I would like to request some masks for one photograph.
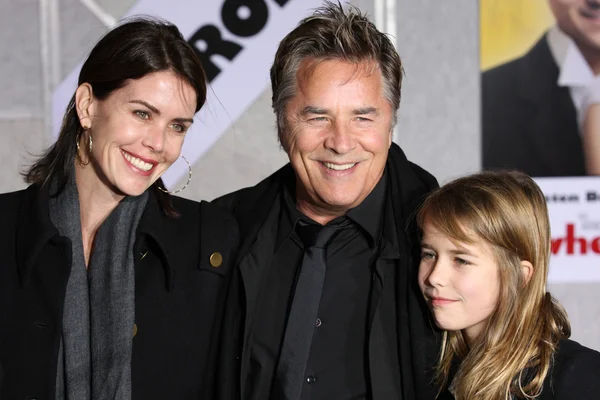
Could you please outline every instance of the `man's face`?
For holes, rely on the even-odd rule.
[[[549,0],[549,4],[559,27],[579,45],[596,52],[600,52],[600,0]]]
[[[373,189],[383,174],[391,141],[391,133],[394,113],[392,107],[383,94],[382,76],[378,67],[371,62],[352,63],[340,60],[325,60],[316,63],[312,60],[304,60],[298,71],[296,93],[287,104],[285,112],[286,118],[284,145],[297,177],[297,197],[299,209],[314,219],[319,217],[340,215],[359,205]]]

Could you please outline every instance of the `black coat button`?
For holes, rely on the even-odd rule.
[[[316,377],[313,375],[311,375],[306,378],[306,382],[309,384],[312,384],[316,382]]]

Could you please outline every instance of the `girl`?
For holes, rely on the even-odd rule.
[[[564,310],[546,290],[550,245],[550,226],[544,195],[532,179],[525,174],[513,172],[484,172],[456,180],[435,191],[426,200],[418,215],[418,222],[423,231],[421,259],[419,271],[419,285],[437,324],[443,331],[441,353],[436,373],[441,389],[438,398],[463,400],[492,399],[600,399],[600,354],[567,339],[570,335],[570,325]]]

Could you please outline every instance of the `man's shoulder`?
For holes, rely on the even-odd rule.
[[[293,171],[289,163],[284,166],[269,176],[253,186],[244,188],[238,190],[224,195],[213,200],[212,203],[231,211],[235,214],[239,209],[252,210],[257,206],[264,205],[265,197],[272,197],[271,194],[275,194],[283,181],[294,176]]]
[[[410,168],[417,178],[422,184],[423,189],[426,191],[430,191],[439,187],[437,179],[429,172],[422,167],[417,164],[413,162],[409,161]]]
[[[250,187],[246,187],[227,194],[221,196],[211,201],[211,203],[216,205],[224,209],[233,210],[240,201],[242,199],[250,197],[252,193],[256,191],[256,186],[252,186]]]
[[[392,181],[396,181],[401,184],[402,190],[410,193],[417,192],[428,192],[438,187],[438,183],[435,177],[425,169],[413,162],[409,161],[401,147],[395,143],[392,143],[389,154],[387,167],[391,174]]]

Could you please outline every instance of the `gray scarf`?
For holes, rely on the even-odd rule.
[[[131,374],[132,342],[135,317],[135,285],[133,248],[136,237],[136,230],[148,198],[147,192],[137,197],[125,197],[103,223],[96,234],[87,271],[85,266],[80,219],[79,199],[73,170],[69,182],[57,197],[50,198],[50,217],[60,234],[69,238],[72,244],[72,262],[70,275],[66,290],[63,319],[62,338],[59,353],[56,393],[56,400],[124,400],[131,399]]]

